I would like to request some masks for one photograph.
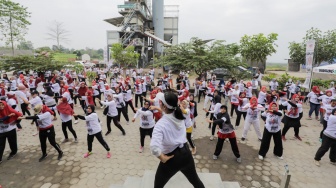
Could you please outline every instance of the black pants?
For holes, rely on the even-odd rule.
[[[73,89],[68,89],[70,94],[71,99],[73,99],[74,98],[73,93]]]
[[[113,120],[114,125],[118,128],[119,128],[119,130],[123,133],[125,132],[123,128],[120,124],[118,120],[117,116],[112,117],[107,115],[106,118],[107,116],[107,126],[108,132],[111,132],[111,121]]]
[[[108,145],[103,138],[102,133],[101,131],[95,134],[91,135],[88,134],[87,137],[88,147],[88,151],[91,152],[92,150],[92,144],[95,136],[97,139],[101,144],[107,151],[110,151],[110,149]]]
[[[229,139],[231,146],[232,151],[237,158],[240,158],[240,155],[236,139],[236,137],[232,138],[229,138]],[[222,150],[225,139],[218,138],[217,144],[216,147],[214,154],[215,156],[219,156]]]
[[[6,143],[6,139],[8,140],[9,146],[11,150],[11,151],[10,155],[14,155],[16,154],[18,149],[17,146],[17,137],[16,130],[14,129],[8,132],[0,133],[0,161],[2,161],[2,157],[5,149]]]
[[[210,135],[214,135],[216,130],[217,124],[215,124],[213,123],[211,132],[212,134]],[[214,121],[217,119],[214,117],[211,119]]]
[[[173,176],[179,171],[181,171],[186,177],[191,184],[196,188],[205,188],[204,184],[202,182],[198,176],[196,170],[194,160],[188,147],[187,144],[184,144],[184,147],[175,149],[174,151],[166,155],[170,156],[175,155],[165,163],[160,162],[155,175],[154,188],[163,188],[168,181]]]
[[[62,122],[62,130],[64,134],[66,140],[67,138],[68,140],[67,127],[70,131],[76,140],[77,137],[76,133],[72,126],[72,120],[66,122]]]
[[[240,124],[241,116],[243,115],[244,120],[245,120],[247,112],[242,112],[237,109],[236,112],[237,116],[236,120],[236,124],[234,125],[239,126]]]
[[[55,99],[57,105],[58,103],[58,97],[61,95],[59,93],[55,93]]]
[[[140,106],[143,107],[143,100],[142,96],[141,98],[142,94],[135,94],[135,107],[138,108],[138,100],[140,97]]]
[[[84,112],[85,114],[86,112],[86,107],[85,100],[80,100],[80,104]]]
[[[101,102],[100,103],[101,97],[100,95],[96,95],[98,96],[93,96],[93,101],[95,106],[97,106],[96,101],[95,99],[98,98],[99,100],[100,107],[101,106],[103,106]]]
[[[282,136],[285,136],[287,132],[289,129],[290,128],[292,128],[288,125],[284,125],[282,132]],[[295,136],[299,136],[299,127],[297,126],[293,128],[295,129],[294,130]]]
[[[213,120],[214,116],[213,117],[213,113],[210,113],[210,120]],[[212,123],[209,123],[208,129],[209,128],[210,128]],[[208,115],[208,114],[209,113],[205,114]]]
[[[259,89],[252,89],[252,96],[254,93],[257,98],[258,98],[259,91],[257,90]]]
[[[273,154],[280,157],[283,155],[283,148],[281,136],[281,131],[279,130],[278,132],[274,133],[269,132],[265,127],[264,130],[262,140],[260,147],[259,154],[260,155],[264,157],[265,157],[269,149],[272,136],[273,136],[274,145]]]
[[[75,105],[76,104],[77,106],[77,99],[80,97],[77,95],[75,95],[73,99]]]
[[[198,104],[200,102],[201,96],[202,94],[205,99],[205,97],[206,93],[205,95],[205,90],[199,90],[198,97]]]
[[[50,144],[59,152],[57,153],[61,153],[62,151],[60,147],[56,142],[55,137],[55,132],[54,127],[52,127],[46,130],[40,130],[39,133],[39,137],[41,146],[42,154],[44,155],[48,154],[46,152],[47,147],[46,142],[47,138],[48,139]]]
[[[318,161],[322,160],[321,159],[324,155],[329,149],[330,148],[329,158],[331,162],[336,162],[336,139],[331,138],[323,134],[322,139],[322,144],[321,146],[316,153],[315,157],[314,159]]]
[[[146,98],[147,91],[146,91],[142,93],[142,97],[143,96]]]
[[[323,129],[320,133],[320,136],[321,140],[323,136],[323,132],[327,127],[327,120],[326,122],[323,118]]]
[[[238,106],[231,103],[231,109],[230,116],[232,117],[233,116],[233,112],[238,110],[237,109]],[[237,115],[237,112],[236,113]]]
[[[193,140],[191,138],[192,133],[187,133],[187,135],[186,136],[190,146],[192,147],[190,148],[195,148],[195,146]]]
[[[147,129],[139,127],[141,128],[139,128],[140,132],[140,142],[142,147],[144,146],[145,136],[147,135],[151,136],[149,137],[152,138],[152,134],[154,127],[152,128]]]
[[[125,104],[126,107],[125,108],[127,115],[128,113],[128,106],[130,106],[133,112],[136,113],[135,109],[133,105],[132,100],[128,100],[130,101],[126,101]]]
[[[28,109],[28,105],[24,103],[23,103],[19,106],[21,106],[21,109],[24,116],[26,113],[30,116],[31,114]]]
[[[120,120],[121,112],[128,123],[129,122],[129,118],[127,112],[126,114],[126,110],[125,107],[119,108],[117,106],[118,116],[118,120],[120,123]]]

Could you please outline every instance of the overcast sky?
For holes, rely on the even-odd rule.
[[[215,39],[226,40],[228,43],[239,42],[240,38],[245,34],[249,35],[261,33],[267,34],[274,32],[279,34],[278,41],[277,53],[269,57],[267,62],[285,62],[284,59],[289,58],[288,51],[289,42],[294,41],[301,42],[304,36],[306,31],[312,27],[316,27],[323,31],[336,29],[336,15],[335,10],[336,4],[336,0],[222,0],[165,0],[165,4],[174,5],[179,5],[179,42],[187,42],[192,37],[198,37],[202,39]],[[32,24],[29,29],[26,39],[32,41],[35,47],[50,46],[56,42],[46,40],[47,29],[51,22],[55,20],[59,22],[63,22],[65,27],[70,33],[70,43],[61,45],[70,48],[81,49],[87,47],[99,49],[106,47],[106,30],[116,30],[117,28],[103,21],[105,19],[119,16],[118,12],[117,5],[123,4],[124,0],[13,0],[27,7],[32,14],[30,20]]]

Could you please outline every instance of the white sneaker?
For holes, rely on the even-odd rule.
[[[127,125],[129,125],[129,121],[127,121]]]
[[[140,145],[139,153],[143,153],[144,148],[141,146]]]
[[[237,158],[237,162],[240,163],[241,163],[241,158],[239,158],[241,157]]]
[[[75,138],[74,142],[77,143],[78,143],[78,138]]]
[[[314,162],[316,166],[320,166],[320,162],[315,160]]]
[[[218,156],[214,155],[213,154],[213,159],[216,160],[218,159]]]
[[[281,156],[277,156],[278,159],[283,160],[283,157]]]
[[[258,154],[258,158],[261,160],[265,159],[264,158],[263,156],[259,155]]]
[[[210,137],[211,142],[214,138],[214,136],[212,134]]]
[[[77,124],[78,122],[78,120],[76,120],[75,119],[74,124]]]
[[[102,109],[105,107],[103,106],[99,107]]]

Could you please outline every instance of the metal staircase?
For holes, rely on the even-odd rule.
[[[130,12],[125,16],[123,21],[120,25],[121,27],[122,25],[122,27],[121,31],[123,32],[130,26],[130,22],[134,16],[136,11],[135,7],[137,6],[134,6],[131,10],[130,8]]]
[[[130,31],[132,32],[128,32],[123,35],[121,39],[122,40],[122,44],[125,45],[128,43],[129,43],[129,41],[135,33],[135,31]]]

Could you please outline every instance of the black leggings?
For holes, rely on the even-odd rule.
[[[88,147],[88,151],[91,152],[92,150],[92,144],[95,136],[97,139],[101,144],[107,151],[110,151],[110,149],[108,145],[104,139],[103,138],[101,130],[100,132],[96,133],[97,134],[89,135],[88,133],[87,137]]]
[[[129,118],[127,112],[126,114],[126,110],[125,107],[119,108],[117,106],[118,116],[118,120],[120,123],[120,120],[121,112],[128,123],[129,122]]]
[[[329,156],[330,162],[336,162],[336,139],[329,137],[323,134],[322,137],[322,142],[321,146],[316,153],[315,157],[314,159],[318,161],[322,160],[321,159],[329,149],[330,147],[330,151]]]
[[[58,99],[60,98],[57,98],[61,95],[59,93],[55,93],[55,99],[57,105],[58,103]]]
[[[205,91],[206,90],[199,90],[198,97],[198,104],[200,101],[202,93],[204,98],[205,98],[205,94],[206,96]]]
[[[18,149],[17,148],[17,137],[16,130],[14,129],[8,132],[0,133],[0,161],[2,161],[2,157],[5,149],[6,143],[6,138],[7,138],[11,151],[10,155],[14,155],[16,154]]]
[[[80,100],[80,104],[84,112],[85,113],[86,113],[86,109],[85,100]]]
[[[125,104],[126,113],[128,114],[128,106],[130,106],[133,112],[136,113],[135,109],[133,105],[132,100],[128,100],[130,101],[126,101]]]
[[[214,124],[213,122],[211,133],[211,135],[214,135],[216,130],[217,124]],[[215,121],[216,119],[214,116],[212,120]]]
[[[101,97],[100,95],[96,95],[98,96],[93,96],[93,101],[95,106],[97,106],[96,101],[95,99],[98,98],[99,100],[100,107],[101,106],[103,106],[101,102],[100,103]]]
[[[77,106],[77,99],[80,97],[77,95],[75,95],[73,99],[75,105],[76,104]]]
[[[282,136],[285,136],[287,132],[289,129],[290,128],[291,128],[289,125],[284,125],[282,132]],[[296,126],[294,128],[293,126],[294,130],[295,136],[299,136],[299,128],[300,127]]]
[[[180,171],[185,175],[188,180],[193,186],[195,188],[205,188],[204,184],[202,182],[198,176],[197,174],[195,165],[194,160],[187,144],[183,144],[185,145],[181,148],[177,148],[172,152],[166,155],[170,156],[175,155],[165,163],[160,162],[155,175],[154,188],[163,188],[172,176],[173,176],[179,171]]]
[[[265,127],[264,130],[262,140],[260,147],[259,154],[260,155],[264,157],[265,157],[269,149],[272,136],[273,136],[274,145],[273,154],[280,157],[283,155],[283,147],[281,137],[281,133],[280,129],[279,131],[275,133],[269,132]]]
[[[320,133],[320,138],[321,140],[323,136],[323,132],[327,127],[327,120],[326,122],[323,118],[323,129]]]
[[[231,147],[232,151],[237,158],[240,158],[240,155],[236,139],[236,137],[232,138],[228,138],[231,145]],[[225,139],[218,138],[217,144],[216,147],[214,154],[215,156],[219,156],[222,150]]]
[[[214,116],[213,117],[213,113],[210,113],[210,120],[213,120]],[[208,128],[212,127],[211,126],[211,123],[210,122]]]
[[[232,118],[234,110],[236,113],[237,114],[236,110],[237,112],[237,108],[238,106],[231,103],[231,110],[230,115]]]
[[[237,115],[236,124],[234,125],[239,126],[242,114],[244,119],[245,120],[247,112],[242,112],[237,109],[236,112]]]
[[[120,124],[118,120],[117,116],[112,117],[107,115],[106,118],[107,116],[107,124],[108,132],[111,132],[111,121],[113,120],[114,125],[118,128],[119,128],[119,130],[123,133],[125,133],[125,131],[121,125]]]
[[[152,138],[152,134],[154,127],[152,128],[147,129],[139,127],[141,128],[139,128],[140,132],[140,142],[142,147],[144,146],[145,136],[147,135],[151,136],[149,137]]]
[[[135,94],[135,105],[137,109],[138,107],[138,100],[140,97],[140,106],[143,107],[143,101],[142,94]]]
[[[40,130],[39,133],[39,137],[41,146],[42,154],[44,155],[48,154],[46,152],[47,147],[46,142],[47,138],[48,139],[50,144],[59,152],[57,153],[61,153],[62,151],[60,147],[56,142],[55,137],[55,132],[54,127],[51,127],[51,128],[44,130]]]
[[[21,109],[24,116],[27,112],[28,116],[32,115],[31,114],[28,109],[28,105],[25,103],[23,103],[19,106],[21,106]]]
[[[195,148],[195,146],[191,138],[192,133],[187,133],[187,135],[186,136],[189,143],[191,147],[191,148]]]
[[[64,134],[66,140],[67,138],[68,140],[67,127],[69,130],[73,135],[76,140],[77,136],[76,133],[72,126],[72,120],[70,120],[66,122],[62,122],[62,130]]]

